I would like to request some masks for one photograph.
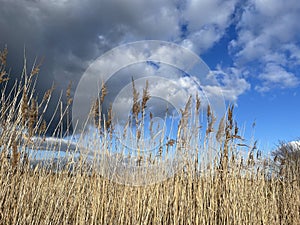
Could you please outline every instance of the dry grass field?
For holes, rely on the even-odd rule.
[[[35,146],[32,142],[34,136],[45,136],[49,125],[44,120],[44,115],[51,97],[52,89],[45,93],[42,99],[36,99],[34,92],[39,68],[37,64],[29,71],[24,70],[19,80],[15,82],[12,89],[8,90],[7,85],[9,77],[6,71],[6,59],[7,51],[5,48],[0,55],[0,79],[1,83],[0,104],[0,146],[1,150],[0,159],[0,224],[6,225],[13,224],[153,224],[286,224],[300,224],[300,176],[295,171],[299,170],[299,164],[289,166],[285,164],[280,171],[271,170],[270,161],[259,156],[255,144],[251,146],[243,145],[237,126],[232,119],[233,107],[229,107],[226,117],[221,121],[216,131],[212,130],[214,119],[211,110],[206,111],[207,122],[205,136],[201,138],[205,144],[200,143],[198,131],[192,128],[188,111],[192,110],[199,114],[199,101],[194,108],[188,101],[186,107],[183,111],[177,139],[168,145],[181,146],[182,151],[193,151],[200,152],[211,148],[218,149],[215,157],[210,164],[200,171],[202,161],[197,156],[186,162],[184,169],[178,170],[176,174],[163,181],[143,186],[126,185],[110,181],[98,173],[96,169],[87,170],[81,158],[75,164],[71,160],[64,169],[47,168],[37,165],[33,166],[27,150],[28,146]],[[68,117],[72,100],[68,90],[66,90],[68,101],[64,109],[57,110],[64,117]],[[242,148],[248,150],[248,157],[242,158],[236,153]],[[134,114],[140,113],[147,101],[147,92],[143,96],[145,100]],[[107,132],[113,132],[112,125],[106,121]],[[58,136],[61,129],[59,124],[56,131],[53,135]],[[99,116],[97,109],[93,116]],[[74,166],[70,173],[69,165]],[[199,140],[196,144],[190,140]]]

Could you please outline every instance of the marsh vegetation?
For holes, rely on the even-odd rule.
[[[64,146],[64,151],[77,152],[76,157],[65,158],[63,168],[54,159],[45,166],[34,159],[30,152],[39,152],[41,144],[36,140],[50,140],[48,129],[51,122],[46,122],[44,115],[50,101],[53,88],[46,92],[40,100],[34,93],[40,65],[36,64],[27,72],[26,64],[19,80],[9,81],[9,75],[6,70],[6,58],[7,52],[5,48],[0,55],[0,80],[1,84],[0,103],[0,149],[0,224],[167,224],[300,224],[300,188],[299,171],[299,160],[292,166],[285,166],[283,170],[272,169],[272,160],[262,156],[255,143],[245,143],[233,118],[233,106],[228,107],[226,115],[216,124],[212,109],[206,106],[205,121],[198,120],[201,110],[201,101],[196,98],[194,104],[188,98],[186,107],[182,109],[175,139],[166,139],[165,143],[159,147],[156,156],[144,156],[138,153],[135,158],[136,168],[142,165],[154,165],[171,148],[193,156],[182,162],[184,166],[176,168],[174,174],[159,182],[151,182],[147,185],[131,185],[106,178],[98,169],[97,159],[87,160],[80,150],[80,146],[63,144],[57,146],[48,144],[49,150],[57,151]],[[109,112],[105,121],[101,115],[101,104],[107,90],[103,87],[102,94],[95,102],[91,115],[102,139],[102,144],[97,146],[99,151],[109,151],[115,146],[115,142],[109,142],[114,135],[114,127]],[[69,88],[66,92],[66,105],[60,98],[56,112],[62,119],[51,136],[60,140],[71,132],[69,123],[63,125],[64,118],[69,118],[72,99]],[[140,102],[134,92],[134,80],[133,82],[133,95],[134,101],[131,121],[139,123],[149,98],[146,86]],[[141,130],[135,129],[136,140],[142,139]],[[203,158],[203,152],[213,152],[210,158]],[[7,82],[13,82],[13,88],[8,90]],[[160,171],[155,171],[157,177]]]

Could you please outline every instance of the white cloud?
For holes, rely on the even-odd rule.
[[[188,35],[182,42],[183,45],[199,53],[205,51],[214,45],[223,36],[226,29],[231,23],[231,16],[234,12],[237,1],[235,0],[224,1],[220,0],[190,0],[187,4],[186,8],[183,12],[183,19],[187,24],[187,29]]]
[[[244,10],[237,25],[238,33],[237,39],[232,41],[229,47],[231,52],[236,58],[236,66],[248,68],[254,65],[259,70],[253,71],[261,83],[254,88],[258,91],[265,92],[277,87],[282,88],[290,88],[295,87],[300,84],[296,72],[292,73],[300,64],[300,54],[298,42],[300,38],[300,28],[299,24],[300,16],[300,5],[298,1],[294,0],[289,1],[279,0],[249,0],[244,7]]]
[[[215,23],[221,26],[226,26],[227,19],[228,16],[228,12],[231,13],[233,1],[227,1],[227,2],[216,0],[201,0],[203,1],[195,0],[189,0],[186,9],[184,12],[184,15],[185,19],[189,21],[189,28],[194,31],[209,24],[211,24]]]
[[[216,70],[212,71],[210,75],[210,79],[215,79],[219,85],[209,85],[204,87],[205,92],[209,95],[212,94],[216,95],[217,94],[222,94],[225,100],[228,100],[233,102],[237,101],[238,97],[245,92],[250,89],[250,85],[243,76],[242,71],[239,70],[233,67],[227,68],[225,69],[220,66],[217,66]]]
[[[183,46],[184,46],[191,49],[192,50],[198,52],[204,52],[208,49],[212,47],[223,35],[223,33],[221,33],[212,26],[211,26],[204,29],[202,29],[189,35],[188,38],[183,41]]]
[[[256,85],[255,89],[260,92],[264,92],[269,91],[271,87],[272,88],[277,87],[282,89],[287,88],[292,88],[298,86],[300,83],[298,78],[292,73],[288,72],[282,67],[274,63],[270,63],[268,64],[267,64],[263,73],[259,75],[259,79],[263,80],[262,81],[262,85]]]

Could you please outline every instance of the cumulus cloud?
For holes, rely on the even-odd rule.
[[[220,0],[206,0],[202,1],[194,0],[190,0],[187,5],[183,13],[183,17],[185,22],[187,26],[187,31],[188,35],[182,42],[183,45],[197,52],[204,52],[215,44],[223,36],[225,32],[227,27],[232,23],[231,19],[234,12],[237,1],[235,0],[224,1]]]
[[[271,63],[267,64],[265,69],[263,73],[259,75],[259,77],[262,81],[262,85],[257,85],[254,89],[260,92],[264,92],[268,91],[272,88],[277,87],[282,89],[287,88],[291,88],[295,87],[299,85],[299,80],[294,74],[287,71],[282,67],[274,63]]]
[[[78,123],[78,127],[83,127],[80,121],[85,121],[91,107],[92,101],[98,95],[102,82],[108,86],[109,92],[103,105],[106,109],[112,102],[112,107],[115,119],[126,122],[131,111],[132,105],[132,79],[134,79],[135,88],[140,94],[140,99],[147,80],[149,83],[149,93],[152,98],[163,100],[164,101],[155,101],[156,109],[152,108],[151,110],[154,115],[164,119],[167,107],[171,108],[170,112],[175,110],[177,113],[184,107],[189,95],[198,94],[204,106],[209,101],[212,107],[215,106],[214,102],[218,102],[218,107],[224,105],[221,92],[217,93],[210,93],[209,90],[204,91],[205,87],[211,85],[217,86],[218,82],[208,77],[209,69],[205,63],[194,53],[178,45],[160,41],[141,41],[120,46],[108,52],[94,61],[85,73],[79,83],[75,94],[73,108],[73,119],[74,123]]]
[[[280,0],[269,0],[265,1],[257,0],[249,0],[244,6],[241,16],[237,25],[237,38],[230,43],[230,50],[236,59],[237,66],[250,70],[261,83],[254,88],[258,91],[267,91],[277,87],[282,88],[289,88],[299,86],[299,79],[295,70],[300,67],[299,52],[300,27],[298,23],[300,19],[300,6],[297,0],[286,1]],[[254,70],[249,67],[254,65],[260,70]]]
[[[243,77],[242,71],[241,71],[234,67],[224,68],[222,68],[219,64],[216,69],[216,70],[211,71],[210,78],[216,80],[217,85],[209,85],[204,87],[204,89],[208,94],[213,93],[222,93],[224,99],[232,102],[236,102],[239,96],[249,90],[251,86],[249,82]]]

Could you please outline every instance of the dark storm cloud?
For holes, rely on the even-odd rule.
[[[175,5],[167,2],[160,7],[161,12],[154,7],[157,2],[145,3],[138,1],[100,1],[96,0],[82,1],[23,1],[9,0],[1,3],[0,14],[0,43],[2,48],[7,43],[10,53],[10,63],[13,68],[20,68],[23,60],[23,49],[26,47],[27,57],[32,60],[36,56],[45,56],[45,62],[42,69],[43,74],[41,84],[49,87],[49,80],[55,80],[62,88],[66,87],[67,81],[72,80],[78,81],[84,70],[88,66],[89,62],[109,49],[118,45],[119,43],[147,38],[154,39],[169,39],[178,35],[177,18]],[[156,24],[154,28],[152,24]]]
[[[54,95],[54,99],[51,107],[55,107],[55,102],[61,89],[66,89],[69,81],[73,81],[73,93],[77,83],[88,66],[94,59],[106,51],[124,42],[147,38],[154,39],[169,39],[177,36],[178,26],[176,5],[171,2],[160,3],[159,9],[155,8],[158,1],[143,2],[139,1],[100,1],[96,0],[80,1],[43,1],[30,1],[6,0],[1,2],[0,13],[0,47],[2,48],[7,44],[9,51],[8,66],[13,69],[11,73],[13,77],[18,77],[22,69],[25,48],[28,65],[30,67],[36,57],[44,57],[44,62],[41,68],[41,72],[37,88],[37,92],[43,92],[50,87],[54,81],[57,87]],[[51,117],[51,109],[48,116]]]
[[[214,32],[207,29],[206,24],[201,24],[197,28],[197,13],[190,12],[191,8],[195,6],[195,1],[188,1],[183,4],[179,0],[162,1],[158,0],[148,1],[132,0],[128,1],[118,0],[113,1],[107,0],[29,0],[25,1],[19,0],[2,0],[0,10],[0,49],[7,45],[9,50],[8,65],[12,70],[12,77],[18,77],[23,66],[24,48],[25,48],[29,67],[36,57],[44,57],[44,61],[42,66],[37,88],[37,92],[44,92],[54,81],[57,88],[53,98],[57,99],[61,89],[66,89],[69,82],[73,81],[73,93],[80,78],[91,62],[106,51],[120,44],[138,40],[153,39],[172,41],[179,43],[188,43],[187,47],[199,49],[196,45],[202,45],[201,40],[197,40],[197,43],[193,43],[193,35],[203,29],[202,33],[208,32],[204,41],[204,46],[211,46],[229,24],[227,16],[231,13],[233,7],[223,6],[219,0],[207,5],[211,8],[221,8],[226,11],[225,16],[216,18],[212,17],[207,23],[213,24],[218,35],[209,35]],[[189,34],[183,41],[181,24],[191,23]],[[205,11],[206,4],[199,8]],[[52,116],[50,109],[48,117]],[[51,106],[55,105],[54,100]]]

